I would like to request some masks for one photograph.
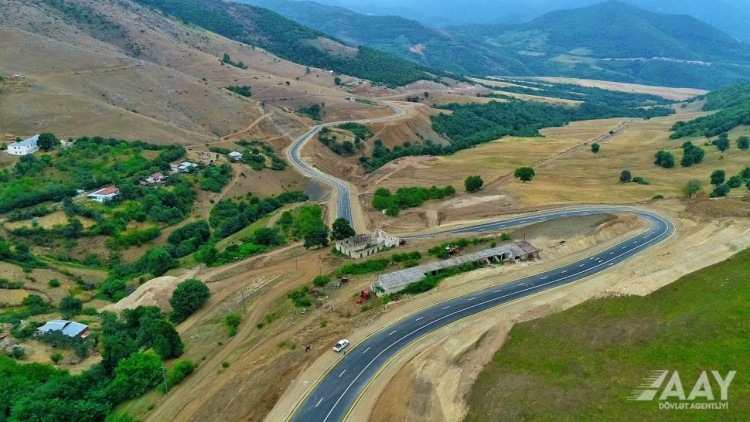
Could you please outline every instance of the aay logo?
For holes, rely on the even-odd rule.
[[[670,371],[666,370],[652,371],[651,376],[644,378],[644,383],[640,385],[638,389],[634,390],[628,400],[641,401],[653,401],[658,395],[659,409],[728,409],[728,389],[737,371],[729,371],[725,378],[717,371],[710,371],[714,381],[719,390],[718,398],[714,393],[714,388],[707,372],[703,371],[687,396],[678,371],[673,371],[669,377]],[[665,402],[671,398],[691,402],[698,398],[706,400],[698,403],[685,403]]]

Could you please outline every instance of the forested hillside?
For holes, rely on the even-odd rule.
[[[352,54],[346,52],[346,47],[339,44],[341,52],[330,51],[319,46],[321,39],[327,38],[324,34],[291,21],[269,10],[242,4],[217,0],[134,0],[137,2],[157,9],[188,23],[193,24],[234,40],[260,47],[282,58],[297,63],[324,69],[331,69],[337,72],[371,80],[391,86],[403,85],[421,79],[434,79],[438,71],[428,71],[417,64],[368,47],[361,47]],[[337,45],[337,41],[329,40],[333,45]]]
[[[441,28],[434,28],[416,21],[394,16],[375,16],[360,14],[338,7],[327,6],[308,1],[299,2],[287,0],[240,0],[273,10],[289,18],[349,43],[377,48],[425,65],[484,77],[488,75],[541,76],[552,75],[678,87],[712,89],[750,77],[750,45],[740,42],[718,29],[689,16],[649,12],[619,1],[609,1],[588,7],[551,12],[527,23],[515,25],[496,24]]]
[[[441,108],[451,111],[451,114],[441,113],[431,117],[433,130],[449,138],[451,142],[446,146],[427,141],[406,142],[403,146],[397,146],[392,149],[385,148],[379,140],[375,140],[372,157],[361,156],[360,162],[366,171],[370,172],[397,158],[415,155],[446,155],[507,136],[535,137],[540,136],[539,129],[547,127],[559,127],[575,121],[620,117],[649,118],[673,114],[674,110],[664,107],[647,108],[614,106],[601,102],[585,102],[576,107],[571,107],[510,99],[504,103],[494,101],[484,104],[450,104]]]
[[[676,132],[671,135],[671,139],[699,136],[712,137],[727,132],[740,125],[750,125],[750,82],[733,84],[712,92],[696,99],[706,99],[703,109],[707,111],[721,110],[714,114],[685,122],[679,122],[673,126],[672,130]]]

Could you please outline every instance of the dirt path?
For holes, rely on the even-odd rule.
[[[542,160],[531,165],[534,169],[538,170],[546,167],[567,156],[569,156],[587,147],[593,143],[603,143],[611,141],[631,124],[631,121],[625,121],[620,123],[617,127],[600,135],[572,146],[543,160]],[[514,173],[509,173],[488,184],[485,188],[498,186],[508,183],[514,179]]]

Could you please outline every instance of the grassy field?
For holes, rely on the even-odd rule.
[[[750,348],[748,337],[750,305],[746,298],[750,295],[750,250],[746,250],[726,261],[689,275],[646,297],[623,297],[593,300],[558,314],[518,325],[511,331],[509,339],[479,376],[468,398],[469,411],[466,421],[526,420],[579,421],[745,420],[750,412],[750,402],[746,399],[750,391],[750,363],[747,359]],[[728,410],[659,410],[657,400],[640,402],[626,400],[653,370],[679,371],[687,397],[701,372],[716,370],[724,376],[731,370],[738,371],[728,390]],[[719,396],[719,387],[709,373],[715,396]]]

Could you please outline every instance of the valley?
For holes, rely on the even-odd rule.
[[[746,121],[750,90],[741,71],[725,73],[719,65],[710,84],[687,62],[744,57],[745,49],[706,29],[707,44],[684,46],[651,14],[617,2],[543,16],[524,27],[499,24],[444,29],[381,18],[383,41],[409,27],[424,43],[399,38],[399,47],[360,38],[379,31],[350,25],[349,18],[364,25],[377,17],[356,15],[327,22],[330,28],[307,27],[262,8],[217,0],[0,0],[0,197],[0,371],[9,395],[0,404],[0,422],[76,417],[85,422],[244,420],[399,420],[444,421],[514,419],[595,419],[599,402],[613,418],[654,413],[619,399],[660,363],[682,371],[681,360],[633,359],[606,396],[596,394],[607,382],[586,383],[591,371],[626,361],[621,351],[636,338],[648,338],[650,347],[690,352],[659,337],[667,332],[634,316],[638,307],[667,304],[669,316],[649,307],[656,320],[694,320],[701,311],[694,298],[715,289],[724,267],[732,272],[731,289],[742,292],[740,268],[750,245],[750,121]],[[621,46],[611,40],[586,48],[577,43],[588,33],[565,39],[565,24],[603,11],[638,17],[660,34],[653,48],[670,46],[669,59],[639,75],[604,65]],[[44,329],[57,320],[86,327],[74,336]],[[742,308],[718,293],[711,310],[740,313]],[[727,347],[740,333],[729,329],[715,344]],[[429,58],[443,44],[453,45],[442,62]],[[730,393],[734,401],[748,386],[739,376]],[[461,64],[481,56],[488,73]],[[575,366],[578,353],[597,361],[593,366]],[[677,310],[683,288],[689,289],[689,306]],[[563,344],[560,355],[542,358],[544,350]],[[330,349],[344,337],[350,343],[342,354]],[[703,334],[721,330],[717,322],[693,339],[709,341]],[[724,416],[731,419],[746,409],[732,405]],[[563,67],[591,59],[592,68]],[[559,404],[568,394],[576,396],[569,406]],[[696,290],[697,279],[713,283]]]

